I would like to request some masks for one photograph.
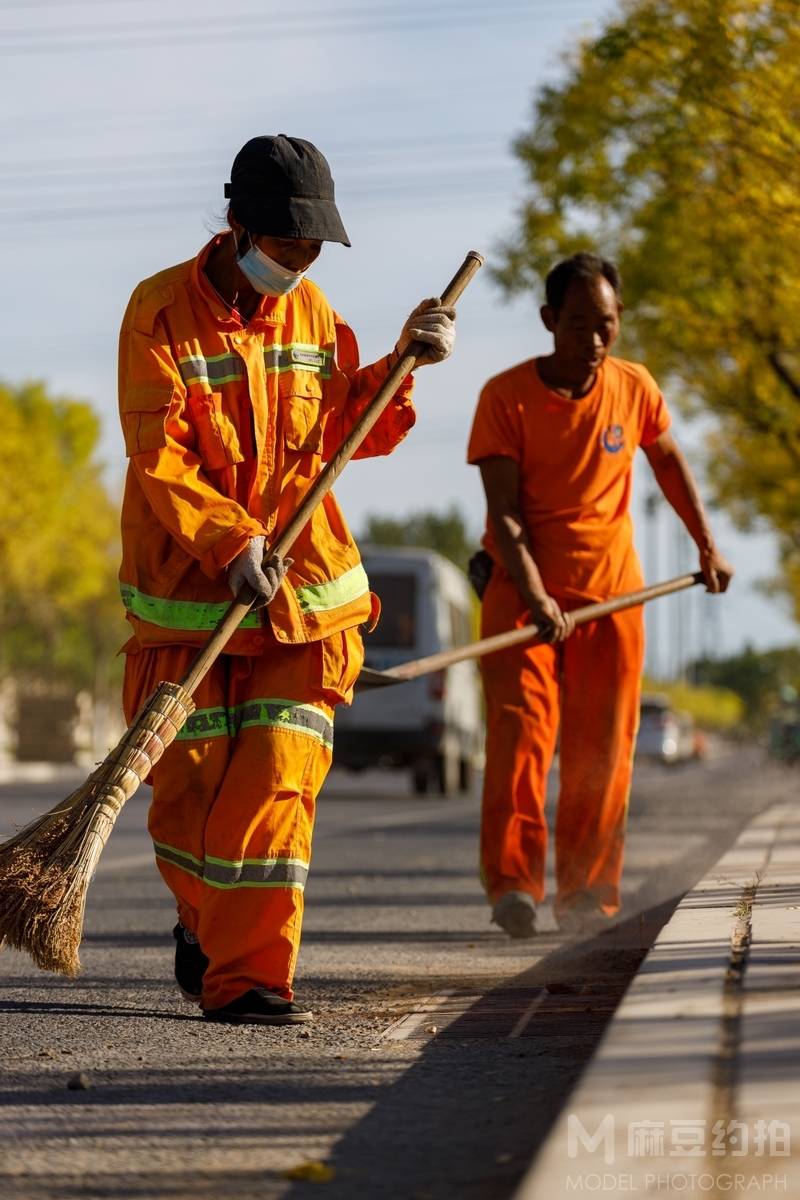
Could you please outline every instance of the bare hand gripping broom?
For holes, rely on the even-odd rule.
[[[516,646],[549,641],[548,628],[530,624],[519,628],[490,636],[468,644],[443,651],[381,671],[363,667],[357,679],[356,692],[402,683],[436,671],[441,671],[459,662],[480,657]],[[609,615],[629,609],[666,595],[671,595],[705,582],[701,571],[681,576],[603,601],[590,604],[570,612],[569,617],[574,628]]]
[[[162,682],[148,699],[118,744],[79,789],[0,846],[0,941],[29,952],[39,967],[69,975],[77,975],[87,890],[104,847],[122,807],[133,794],[194,711],[192,695],[252,605],[256,595],[248,586],[241,590],[180,683]],[[265,554],[286,556],[317,505],[321,502],[427,347],[421,342],[411,343],[348,436],[314,482],[292,520]],[[442,295],[442,305],[454,305],[485,260],[472,250]]]

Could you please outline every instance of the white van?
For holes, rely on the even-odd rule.
[[[667,696],[662,693],[647,693],[642,695],[640,706],[640,722],[635,752],[638,758],[669,764],[690,760],[699,756],[697,738],[692,717],[688,714],[674,711]]]
[[[434,789],[442,793],[468,789],[482,752],[483,732],[478,674],[474,661],[454,665],[445,671],[381,689],[369,689],[355,695],[353,706],[337,708],[334,741],[334,763],[357,771],[374,765],[411,769],[414,791],[420,794]],[[382,613],[377,629],[364,637],[367,666],[380,670],[474,641],[472,614],[475,603],[468,579],[454,564],[436,552],[417,548],[369,546],[361,551],[371,588],[381,599]]]

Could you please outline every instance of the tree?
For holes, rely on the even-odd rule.
[[[361,533],[361,540],[380,545],[397,546],[415,546],[436,550],[465,571],[470,556],[477,549],[477,541],[470,535],[464,516],[455,505],[440,514],[433,511],[419,511],[401,519],[373,514],[367,515]]]
[[[760,652],[748,645],[740,654],[724,659],[701,659],[694,666],[694,675],[698,681],[735,692],[743,700],[745,721],[753,728],[760,730],[764,728],[771,713],[776,707],[784,690],[789,689],[800,693],[800,648],[792,646]]]
[[[116,576],[118,559],[118,516],[103,484],[100,464],[95,459],[100,423],[90,406],[80,401],[50,398],[39,383],[14,387],[0,384],[0,470],[4,481],[0,501],[0,676],[78,687],[94,687],[98,670],[107,666],[124,635]]]
[[[709,443],[709,477],[717,496],[743,528],[764,517],[779,535],[783,582],[800,618],[800,332],[800,27],[796,0],[626,0],[619,17],[574,52],[564,84],[543,89],[536,103],[533,126],[514,146],[532,185],[515,235],[504,247],[496,277],[508,293],[535,286],[557,258],[587,247],[617,257],[623,273],[627,304],[623,352],[644,359],[691,413],[704,408],[717,418]]]

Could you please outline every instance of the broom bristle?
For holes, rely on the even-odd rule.
[[[116,748],[82,786],[44,815],[36,819],[0,846],[0,942],[28,952],[40,968],[73,976],[80,970],[79,952],[87,894],[98,860],[122,807],[161,756],[195,707],[189,695],[178,685],[166,683],[158,686]]]
[[[75,976],[79,968],[78,951],[83,909],[75,879],[59,850],[69,841],[71,823],[67,813],[39,829],[36,835],[25,840],[15,839],[15,845],[0,850],[0,935],[10,946],[28,951],[41,968]]]

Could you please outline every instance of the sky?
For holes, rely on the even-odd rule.
[[[281,132],[310,139],[328,156],[352,249],[328,244],[310,274],[356,331],[364,363],[390,351],[410,309],[422,298],[439,292],[472,247],[497,261],[501,240],[511,235],[526,184],[512,151],[513,138],[530,125],[536,89],[563,76],[565,57],[616,8],[601,0],[394,0],[297,0],[291,7],[268,0],[134,0],[0,0],[0,281],[5,299],[2,377],[9,383],[40,379],[55,393],[85,398],[95,407],[104,423],[101,450],[110,487],[117,489],[126,466],[116,418],[116,342],[124,307],[138,280],[192,256],[224,222],[223,189],[235,151],[252,135]],[[418,372],[416,429],[390,459],[350,464],[337,487],[338,498],[356,531],[368,511],[392,515],[457,504],[479,537],[485,508],[476,470],[463,461],[476,395],[488,377],[549,347],[534,294],[507,303],[484,270],[460,301],[457,351],[447,363]],[[767,532],[745,537],[714,512],[718,541],[738,569],[733,590],[722,599],[699,594],[660,602],[650,629],[649,667],[664,675],[700,652],[734,653],[748,642],[762,648],[798,640],[786,607],[758,590],[775,569],[775,544]],[[652,488],[645,463],[637,465],[637,538],[649,580],[696,568],[692,549],[663,505],[652,523],[642,519],[642,499]],[[676,414],[675,429],[702,471],[702,436]]]

